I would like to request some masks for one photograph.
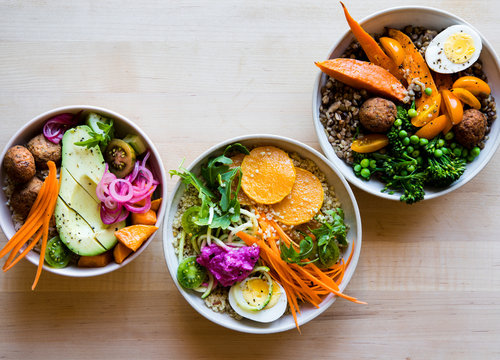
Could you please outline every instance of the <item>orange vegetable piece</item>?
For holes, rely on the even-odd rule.
[[[316,63],[316,64],[322,71],[331,77],[346,84],[351,87],[365,89],[371,92],[395,99],[402,102],[407,95],[407,91],[396,77],[380,66],[368,62],[347,58],[338,58]]]
[[[113,256],[116,263],[121,264],[133,251],[124,245],[120,242],[118,242],[114,248],[113,251]]]
[[[463,88],[455,88],[451,90],[452,94],[454,95],[460,100],[464,103],[475,109],[479,110],[481,108],[481,104],[479,100],[468,90]]]
[[[387,37],[381,37],[379,40],[385,52],[391,59],[395,64],[397,66],[401,65],[404,61],[405,53],[401,45],[397,40]]]
[[[151,225],[130,225],[132,226],[125,227],[115,232],[115,235],[121,243],[130,249],[135,252],[158,228],[158,227]]]
[[[245,192],[241,189],[238,193],[238,200],[241,205],[255,205],[255,202],[247,196]],[[241,165],[246,154],[240,153],[230,158],[234,162],[228,166],[232,168],[240,166],[241,168]],[[233,186],[233,191],[236,191],[237,183],[233,181],[232,188]]]
[[[279,202],[292,191],[296,175],[295,167],[287,153],[282,150],[272,146],[265,146],[255,148],[244,158],[241,165],[242,175],[241,185],[243,190],[249,198],[260,204],[273,204]]]
[[[430,96],[426,95],[422,90],[422,97],[416,100],[417,112],[424,103],[428,103],[426,100],[430,97],[434,97],[437,95],[438,91],[426,62],[409,37],[400,31],[393,29],[389,29],[389,36],[398,41],[405,51],[405,57],[402,64],[403,68],[406,70],[405,75],[408,84],[412,83],[415,78],[426,85],[424,86],[431,88],[432,92]]]
[[[149,225],[155,225],[157,220],[156,212],[155,211],[151,209],[144,213],[131,213],[131,223],[134,225],[138,224]]]
[[[111,251],[107,251],[107,252],[94,256],[81,256],[78,261],[77,265],[79,266],[77,267],[103,267],[107,265],[113,261],[113,255]]]
[[[350,16],[345,5],[341,2],[347,22],[350,27],[352,32],[360,44],[370,61],[371,62],[383,68],[388,71],[399,80],[403,79],[403,72],[398,68],[399,64],[397,64],[390,58],[386,54],[373,38]]]
[[[162,202],[162,198],[157,198],[159,199],[152,200],[151,203],[151,207],[150,209],[156,212],[158,212],[159,208],[160,207]]]
[[[425,103],[421,105],[421,108],[417,110],[417,116],[411,119],[412,124],[417,127],[421,127],[425,125],[437,117],[439,114],[442,98],[441,94],[438,93],[435,97],[429,97],[428,100],[429,103]]]
[[[444,130],[449,121],[447,115],[441,115],[436,118],[418,130],[415,134],[416,135],[421,138],[425,138],[429,140],[437,136],[440,132]]]
[[[452,87],[453,83],[453,79],[451,75],[449,74],[433,73],[433,75],[437,89],[439,92],[443,90],[450,90]]]
[[[463,106],[459,99],[448,90],[443,90],[442,93],[443,103],[445,108],[444,110],[447,115],[453,124],[455,125],[461,122],[463,117]]]
[[[483,95],[488,95],[492,92],[488,84],[482,80],[476,77],[470,76],[463,76],[456,80],[453,84],[453,88],[462,88],[467,90],[471,92],[474,96]]]
[[[272,206],[276,218],[282,223],[288,225],[299,225],[310,221],[316,214],[320,210],[323,203],[324,193],[322,185],[318,178],[310,172],[300,168],[296,168],[296,178],[291,193],[285,197],[282,201]]]
[[[351,145],[351,149],[356,152],[361,153],[369,153],[374,152],[381,149],[389,144],[389,141],[387,136],[383,134],[368,134],[361,138],[354,140]]]

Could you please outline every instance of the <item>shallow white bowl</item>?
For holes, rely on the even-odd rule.
[[[462,19],[446,11],[428,7],[410,6],[406,7],[396,7],[380,11],[367,17],[359,22],[368,33],[382,33],[385,27],[402,28],[408,25],[421,26],[439,31],[449,26],[457,24],[465,24],[473,28],[479,33],[474,27]],[[349,182],[361,189],[379,197],[399,201],[400,193],[390,194],[380,192],[385,184],[375,179],[365,181],[355,176],[352,167],[339,158],[329,142],[328,137],[319,119],[319,108],[321,104],[321,89],[327,82],[328,76],[320,72],[317,77],[313,92],[313,122],[321,147],[327,158],[337,166]],[[497,118],[493,124],[484,148],[476,159],[471,163],[467,164],[467,168],[461,178],[450,186],[443,189],[426,188],[425,199],[431,199],[448,193],[460,187],[468,182],[484,168],[495,152],[500,142],[500,122]],[[488,83],[491,88],[493,96],[497,99],[497,95],[500,88],[500,67],[498,57],[490,43],[481,35],[483,46],[480,58],[483,64],[483,69],[488,79]],[[345,50],[355,38],[349,29],[335,44],[329,54],[328,59],[340,57]],[[340,5],[338,11],[339,17],[344,21]]]
[[[199,175],[201,167],[212,157],[220,155],[227,145],[237,142],[247,146],[264,145],[273,145],[289,152],[296,152],[301,156],[312,160],[326,176],[329,184],[334,186],[338,198],[345,213],[345,222],[350,228],[348,233],[349,247],[345,252],[349,254],[354,242],[355,246],[353,257],[340,286],[341,291],[345,289],[353,274],[357,264],[361,248],[361,239],[362,235],[360,214],[355,198],[348,184],[338,169],[333,165],[320,153],[306,145],[291,139],[274,135],[263,135],[259,134],[239,137],[227,140],[211,148],[199,156],[187,169]],[[284,331],[295,328],[293,316],[288,314],[273,322],[267,324],[255,322],[247,319],[236,320],[228,315],[214,312],[205,305],[199,294],[182,288],[177,282],[176,275],[178,264],[177,256],[174,251],[173,242],[174,237],[172,227],[180,199],[184,192],[186,186],[178,181],[169,200],[164,230],[163,243],[166,262],[172,278],[180,292],[192,307],[203,316],[217,324],[238,331],[250,333],[271,333]],[[314,306],[301,305],[301,313],[297,318],[300,326],[315,318],[328,308],[336,299],[334,295],[330,295],[323,300],[318,310]]]
[[[162,184],[157,191],[164,200],[163,201],[158,212],[158,218],[156,226],[160,227],[166,210],[167,188],[167,179],[163,165],[159,154],[153,143],[141,129],[135,124],[124,116],[112,111],[98,107],[82,105],[76,105],[57,108],[46,112],[37,116],[26,124],[14,134],[3,150],[0,159],[3,159],[7,150],[14,145],[24,145],[33,137],[41,133],[44,123],[49,119],[61,113],[77,113],[81,111],[92,111],[113,119],[118,134],[124,134],[131,133],[139,135],[146,144],[151,153],[149,163],[155,175],[160,178]],[[139,256],[146,248],[156,235],[154,234],[134,253],[127,258],[121,265],[113,262],[104,267],[94,268],[80,268],[76,266],[70,266],[60,269],[52,268],[44,264],[43,270],[64,276],[77,277],[87,277],[100,275],[111,272],[125,266]],[[11,211],[6,205],[6,197],[4,192],[0,190],[0,225],[5,235],[9,239],[16,233],[11,218]],[[25,256],[33,264],[38,265],[39,259],[39,254],[32,251]],[[4,185],[5,174],[2,166],[0,166],[0,182]]]

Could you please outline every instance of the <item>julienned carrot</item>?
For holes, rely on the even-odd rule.
[[[50,160],[47,164],[49,168],[49,177],[53,176],[51,179],[52,191],[49,195],[50,202],[48,206],[44,215],[45,216],[42,229],[43,229],[42,242],[40,252],[39,263],[36,274],[35,279],[32,286],[32,290],[35,289],[40,277],[43,268],[44,260],[48,238],[49,223],[54,211],[59,190],[59,183],[56,176],[57,170],[55,163]]]
[[[34,247],[39,241],[42,236],[42,229],[38,229],[40,230],[35,234],[33,239],[29,245],[19,254],[20,249],[27,243],[25,242],[19,242],[17,246],[12,250],[8,258],[3,267],[3,271],[6,272],[21,260],[28,252],[34,248]],[[15,256],[18,254],[18,256],[16,258]]]
[[[393,60],[389,58],[373,37],[368,34],[361,26],[361,25],[352,18],[344,4],[340,2],[343,8],[346,20],[353,34],[358,41],[371,62],[387,70],[399,80],[403,79],[403,73],[394,62]]]

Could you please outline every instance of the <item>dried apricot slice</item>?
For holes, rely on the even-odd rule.
[[[241,167],[242,171],[242,189],[251,199],[260,204],[274,204],[279,202],[291,192],[295,179],[295,168],[292,161],[286,152],[273,146],[264,146],[253,149],[250,154],[244,157]]]
[[[274,214],[279,221],[286,225],[297,225],[305,223],[313,219],[316,213],[320,210],[323,203],[324,195],[322,184],[316,176],[310,172],[300,168],[296,168],[296,179],[293,187],[291,193],[280,202],[272,206]]]
[[[253,205],[256,203],[248,197],[242,189],[238,192],[238,200],[241,205]],[[240,153],[230,158],[234,162],[228,166],[231,168],[235,168],[233,167],[241,166],[243,160],[246,154]],[[237,184],[235,180],[232,185],[232,190],[235,191],[237,186]]]

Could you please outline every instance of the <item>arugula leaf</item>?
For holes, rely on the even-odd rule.
[[[308,261],[302,261],[309,258],[310,258],[314,251],[314,243],[312,239],[308,236],[301,240],[299,244],[300,251],[298,252],[295,250],[292,244],[288,248],[284,242],[280,242],[280,253],[281,259],[289,263],[296,264],[302,266],[312,263],[318,260],[318,258]]]
[[[92,137],[86,140],[74,143],[75,145],[80,146],[84,146],[90,148],[97,146],[101,146],[101,149],[105,148],[109,143],[114,135],[114,131],[113,120],[109,118],[109,124],[98,121],[96,123],[101,132],[96,131],[92,129],[88,130],[88,134]]]

